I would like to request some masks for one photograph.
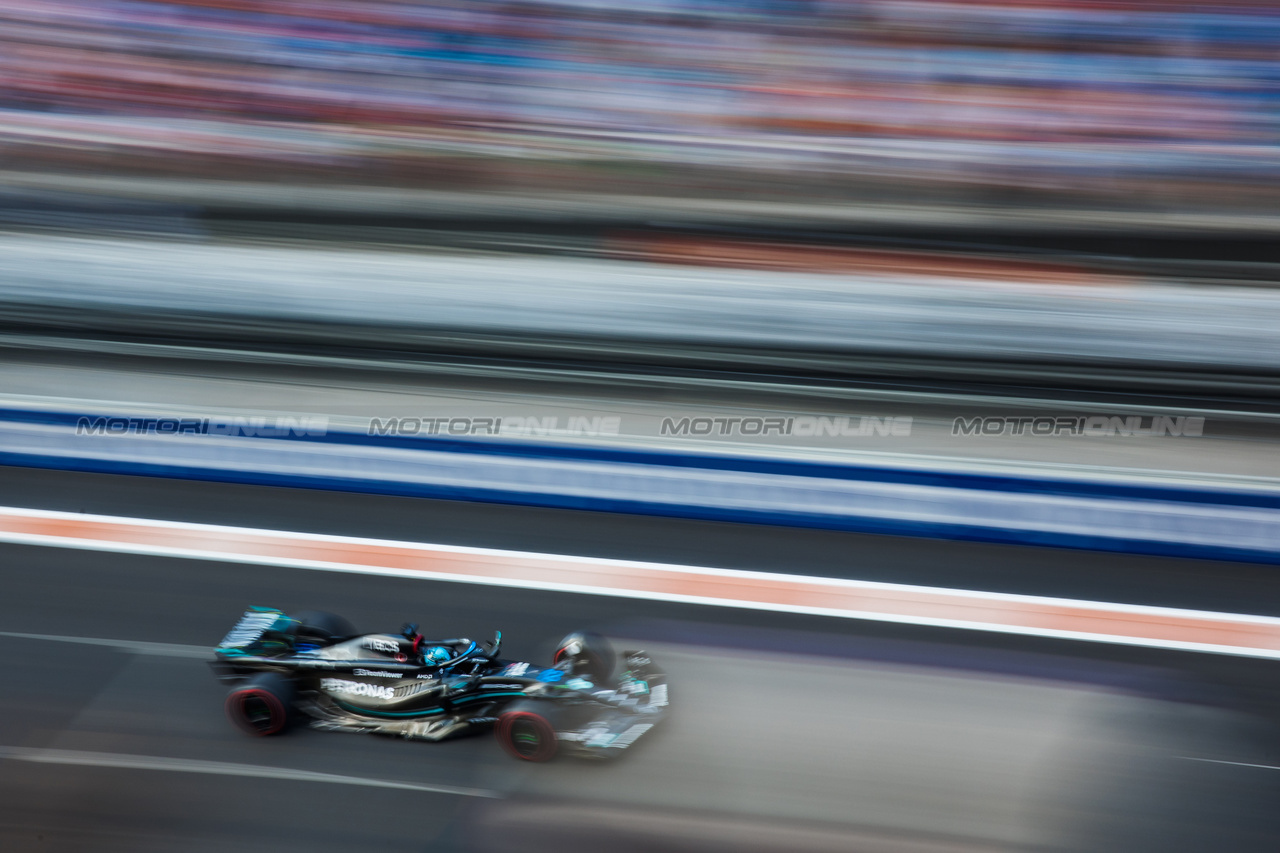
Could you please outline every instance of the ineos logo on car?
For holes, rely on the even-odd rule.
[[[322,678],[321,683],[322,689],[328,692],[338,694],[345,694],[383,699],[391,699],[395,696],[393,688],[385,686],[362,683],[330,678]]]

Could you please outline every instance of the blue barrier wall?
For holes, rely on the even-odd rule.
[[[83,418],[94,420],[104,413],[76,413],[0,409],[0,464],[631,513],[903,535],[1274,563],[1280,561],[1280,493],[1227,487],[1165,485],[1117,478],[1057,478],[1034,473],[1001,475],[887,466],[827,464],[793,460],[473,438],[371,436],[328,429],[312,435],[285,430],[159,433],[154,426],[113,433],[76,429]]]

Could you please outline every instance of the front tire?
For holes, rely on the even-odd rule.
[[[259,736],[270,736],[282,733],[293,722],[295,689],[289,680],[275,673],[264,673],[253,678],[229,692],[224,706],[228,717],[236,726],[250,735]]]
[[[543,703],[519,702],[500,714],[494,732],[503,750],[516,759],[533,762],[544,762],[553,758],[558,752],[559,744],[550,708]]]

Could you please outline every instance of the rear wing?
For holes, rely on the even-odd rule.
[[[282,611],[273,608],[250,607],[216,647],[215,652],[222,654],[232,654],[242,652],[251,647],[278,643],[283,646],[289,645],[284,636],[293,626],[293,621]]]

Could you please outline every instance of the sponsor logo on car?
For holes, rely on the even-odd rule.
[[[363,642],[363,647],[368,649],[386,653],[395,653],[400,651],[399,643],[393,641],[370,637],[366,637]]]
[[[369,697],[383,699],[390,699],[394,697],[394,691],[391,687],[354,682],[341,679],[329,678],[322,678],[321,683],[322,689],[330,693]]]
[[[395,672],[372,670],[357,668],[352,673],[357,676],[401,679],[402,675]]]

